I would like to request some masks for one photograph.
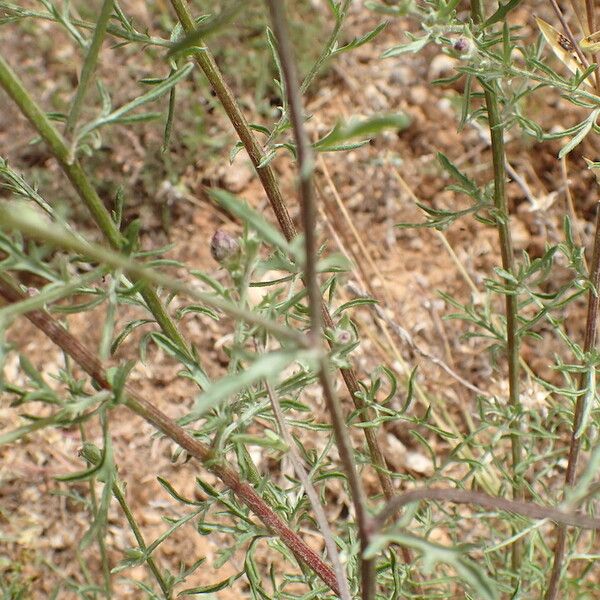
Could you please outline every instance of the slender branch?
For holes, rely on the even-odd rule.
[[[96,535],[95,535],[100,556],[100,560],[104,585],[104,593],[107,599],[112,597],[111,570],[106,545],[106,541],[105,536],[106,532],[102,530],[104,528],[97,528]],[[98,514],[98,501],[95,487],[96,485],[96,478],[92,477],[88,483],[90,496],[91,510],[90,518],[95,519]]]
[[[279,537],[298,559],[315,572],[335,593],[340,594],[334,572],[265,502],[249,484],[240,480],[239,475],[206,445],[190,435],[186,431],[139,394],[129,384],[124,387],[123,404],[184,449],[213,473],[258,517],[265,527]],[[27,313],[27,318],[79,365],[103,389],[112,390],[103,365],[98,359],[57,321],[46,312],[37,310]],[[24,294],[5,277],[0,280],[0,294],[9,302],[17,302],[25,298]]]
[[[498,88],[496,82],[484,82],[480,80],[484,92],[491,142],[494,177],[494,201],[503,269],[512,274],[516,272],[506,193],[506,161],[504,145],[504,132],[498,104]],[[520,422],[519,416],[522,410],[519,392],[519,370],[518,301],[517,294],[505,294],[506,333],[507,337],[506,350],[508,362],[509,401],[516,424]],[[517,430],[511,433],[511,445],[513,480],[512,485],[513,500],[520,500],[524,499],[524,488],[522,483],[521,464],[522,457],[521,432]],[[521,565],[522,545],[518,539],[512,547],[512,566],[514,573],[519,572]],[[484,19],[483,4],[481,0],[472,0],[471,9],[474,21],[480,24]]]
[[[145,553],[147,548],[142,532],[126,500],[125,495],[117,480],[112,486],[112,492],[121,507],[140,549]],[[144,559],[150,570],[157,582],[166,600],[170,600],[172,597],[169,587],[152,556],[148,555]]]
[[[308,291],[311,325],[310,336],[315,345],[319,344],[321,328],[321,310],[322,300],[317,273],[316,204],[313,181],[314,165],[314,158],[311,146],[304,127],[303,105],[285,13],[284,3],[280,0],[266,0],[277,44],[288,103],[290,119],[296,145],[299,182],[299,192],[305,244],[305,281]],[[322,358],[319,367],[319,377],[335,434],[336,443],[349,485],[355,510],[362,552],[367,548],[370,538],[370,518],[367,511],[365,493],[357,471],[352,447],[343,412],[330,375],[328,359]],[[363,600],[374,600],[376,583],[374,559],[366,560],[361,557],[362,589]]]
[[[106,33],[106,29],[112,13],[113,4],[113,0],[104,0],[85,59],[75,97],[68,115],[65,127],[65,131],[68,136],[72,134],[75,128],[80,111],[92,76],[95,70],[99,52],[103,42]]]
[[[500,243],[502,263],[503,268],[510,273],[516,273],[513,246],[509,223],[509,217],[506,194],[506,180],[504,142],[502,126],[496,93],[486,89],[484,93],[487,107],[492,147],[492,156],[494,172],[494,201],[498,213],[497,224]],[[518,327],[518,297],[514,294],[505,294],[506,312],[507,348],[509,379],[509,401],[517,417],[521,410],[519,394],[519,341],[517,333]],[[520,433],[511,434],[514,487],[513,491],[515,499],[521,498],[523,493],[522,486],[520,482],[521,476],[518,472],[522,454]]]
[[[262,149],[217,66],[206,44],[202,49],[192,50],[192,55],[206,76],[249,156],[264,189],[282,231],[288,242],[297,236],[297,232],[286,206],[274,172],[271,165],[259,166],[264,158]],[[375,428],[365,428],[364,432],[368,446],[371,463],[375,469],[385,497],[389,499],[394,495],[394,488],[377,435]],[[373,420],[373,415],[360,394],[360,388],[356,374],[352,368],[339,369],[354,405],[365,421]],[[171,4],[185,32],[190,34],[195,28],[194,20],[184,0],[171,0]],[[324,302],[321,309],[324,328],[334,328],[334,323]],[[405,553],[405,561],[409,555]]]
[[[274,334],[306,348],[310,345],[305,336],[299,332],[283,326],[248,309],[243,308],[221,298],[193,289],[180,279],[167,276],[116,252],[82,240],[61,228],[50,225],[44,227],[40,221],[25,211],[21,214],[13,209],[0,205],[0,222],[4,228],[12,228],[34,239],[40,240],[58,248],[82,255],[96,262],[116,268],[144,283],[150,283],[177,293],[183,294],[214,308],[222,310],[229,315],[257,325]]]
[[[351,600],[351,595],[345,573],[341,563],[336,544],[324,510],[317,493],[303,465],[302,459],[287,425],[277,394],[269,382],[265,380],[266,389],[270,399],[276,421],[281,435],[288,446],[290,459],[296,475],[301,482],[312,508],[321,531],[327,551],[335,572],[342,600]]]
[[[488,495],[484,493],[465,490],[440,488],[423,488],[414,490],[395,497],[385,506],[375,518],[374,522],[377,529],[383,528],[387,521],[406,505],[423,500],[431,500],[478,505],[487,510],[498,510],[515,513],[533,519],[548,519],[564,525],[596,530],[600,529],[600,520],[582,514],[565,512],[558,509],[542,506],[532,502],[515,501]]]
[[[583,351],[587,354],[593,349],[596,343],[598,322],[600,274],[600,203],[597,207],[593,252],[590,275],[590,290],[588,294],[588,304]],[[570,444],[568,464],[565,479],[566,487],[572,488],[576,481],[577,469],[583,437],[580,433],[585,413],[586,396],[585,392],[578,396],[575,408]],[[555,600],[558,596],[566,549],[566,528],[562,526],[557,529],[557,537],[550,580],[544,600]],[[585,379],[588,373],[587,369],[580,374],[579,389],[586,389]],[[592,365],[589,369],[595,369]]]
[[[300,86],[300,91],[302,95],[306,92],[317,75],[325,62],[330,56],[334,48],[347,15],[352,0],[345,0],[337,7],[338,13],[335,24],[319,56],[316,60]],[[287,120],[287,115],[283,114],[272,130],[266,143],[267,147],[281,132]]]
[[[66,141],[35,102],[15,73],[0,54],[0,85],[9,95],[40,136],[45,140],[54,156],[110,245],[116,249],[121,249],[124,239],[77,159],[72,157]],[[148,308],[165,334],[194,362],[194,357],[185,340],[168,314],[154,290],[145,285],[139,290]]]
[[[321,296],[316,265],[317,261],[316,206],[313,178],[315,165],[313,150],[304,127],[304,114],[302,98],[299,86],[296,65],[290,40],[283,1],[266,0],[278,48],[284,82],[285,91],[288,101],[290,118],[296,147],[300,204],[304,236],[305,254],[305,283],[308,290],[311,335],[315,344],[319,341],[321,328]]]
[[[141,530],[126,499],[124,491],[124,486],[119,479],[115,476],[111,486],[111,490],[122,510],[140,549],[145,553],[147,552],[147,546]],[[149,553],[144,559],[147,564],[149,569],[155,578],[166,600],[171,600],[172,597],[170,588],[153,558]],[[101,458],[101,454],[98,448],[92,444],[86,442],[86,438],[83,425],[80,425],[81,437],[84,444],[80,454],[90,465],[97,466],[100,462]],[[95,494],[93,487],[91,492]]]

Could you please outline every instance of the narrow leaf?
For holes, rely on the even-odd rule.
[[[276,351],[262,356],[244,370],[225,377],[208,387],[207,391],[197,397],[193,410],[179,421],[181,425],[186,425],[202,417],[206,412],[220,403],[232,398],[235,394],[261,380],[274,378],[284,370],[290,363],[299,358],[299,353],[295,351]]]

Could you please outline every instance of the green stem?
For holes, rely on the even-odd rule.
[[[491,137],[494,174],[494,201],[497,212],[497,226],[499,236],[503,269],[514,275],[516,271],[505,188],[506,176],[503,131],[498,109],[498,103],[496,93],[486,89],[484,91]],[[513,417],[518,429],[522,410],[519,389],[519,372],[520,368],[518,326],[518,298],[516,294],[505,294],[505,301],[508,369],[509,398]],[[524,490],[520,468],[522,458],[521,431],[516,431],[511,434],[511,447],[513,478],[513,499],[519,501],[524,499]],[[518,540],[513,544],[512,557],[512,566],[515,573],[520,570],[522,561],[522,542]]]
[[[121,249],[124,239],[78,161],[71,156],[67,143],[33,99],[6,61],[0,55],[0,86],[5,90],[46,143],[95,221],[110,245],[116,249]],[[185,340],[168,314],[154,290],[145,285],[139,290],[148,308],[164,332],[191,361],[195,360]]]
[[[296,65],[290,42],[283,2],[279,0],[267,0],[271,21],[276,39],[288,103],[291,123],[297,150],[297,167],[299,182],[299,193],[304,234],[305,256],[305,270],[304,277],[309,295],[310,335],[311,341],[317,348],[320,344],[322,299],[319,284],[317,269],[316,203],[313,183],[314,163],[313,151],[304,127],[303,103],[296,70]],[[334,430],[336,444],[349,486],[355,510],[362,554],[368,546],[370,539],[370,519],[367,509],[366,496],[355,463],[352,445],[343,411],[335,390],[330,373],[329,361],[324,357],[319,364],[319,377]],[[374,559],[366,560],[361,557],[362,589],[362,600],[371,600],[375,599],[376,580]]]
[[[596,344],[598,315],[600,300],[599,294],[600,284],[600,204],[597,208],[596,225],[590,276],[591,287],[588,296],[588,303],[584,343],[583,349],[586,354],[590,353]],[[579,458],[583,437],[579,431],[582,425],[585,412],[585,400],[586,392],[578,396],[575,409],[570,443],[569,456],[565,479],[566,487],[571,488],[575,485]],[[551,576],[544,600],[555,600],[558,596],[565,555],[567,533],[566,526],[562,525],[558,528]],[[586,389],[586,383],[587,369],[580,374],[579,389]]]
[[[506,195],[506,184],[505,157],[503,133],[496,92],[486,89],[484,92],[488,116],[491,139],[494,176],[494,203],[498,214],[497,223],[501,252],[502,265],[505,270],[514,275],[516,271],[513,246],[509,223],[509,216]],[[516,294],[507,294],[505,298],[506,310],[507,345],[509,384],[509,401],[517,416],[521,410],[519,391],[519,367],[518,308],[518,299]],[[521,477],[518,473],[521,456],[521,442],[519,432],[511,435],[512,443],[512,455],[515,486],[515,499],[522,498],[522,491],[516,492],[523,487],[519,482]]]
[[[483,86],[490,133],[494,176],[494,201],[501,254],[502,266],[505,271],[514,275],[516,271],[513,246],[509,222],[509,216],[506,193],[506,163],[504,143],[504,132],[498,104],[498,88],[495,83],[480,81]],[[508,363],[509,404],[512,409],[512,416],[518,429],[522,410],[519,391],[519,372],[520,368],[519,353],[518,318],[518,294],[505,294],[506,331],[507,339],[506,348]],[[524,489],[521,472],[522,450],[520,431],[514,431],[511,435],[511,453],[513,477],[512,487],[513,499],[520,502],[524,499]],[[513,544],[512,553],[512,569],[515,575],[520,571],[522,560],[522,544],[520,539]],[[484,19],[483,5],[481,0],[473,0],[471,5],[474,22],[481,23]]]
[[[111,588],[110,565],[109,565],[103,528],[98,528],[96,535],[96,539],[98,544],[104,582],[105,591],[105,595],[107,598],[111,598]],[[89,481],[90,499],[92,510],[91,520],[95,519],[98,512],[98,503],[95,488],[96,479],[93,476]],[[85,443],[86,439],[85,429],[81,423],[79,427],[82,443]]]
[[[131,529],[141,550],[146,552],[147,548],[143,535],[127,502],[124,494],[118,481],[115,481],[112,486],[112,492],[121,507]],[[155,561],[151,556],[147,556],[145,560],[150,570],[154,576],[166,600],[170,600],[171,594],[169,587],[165,581]]]
[[[71,135],[75,128],[76,124],[86,93],[97,63],[99,52],[103,42],[106,33],[106,29],[112,13],[113,0],[104,0],[96,25],[88,51],[85,59],[75,97],[66,121],[65,131],[67,135]]]
[[[296,237],[297,232],[286,206],[274,172],[270,164],[258,168],[264,157],[262,149],[217,66],[208,48],[204,45],[202,49],[193,50],[192,54],[207,78],[252,161],[284,236],[289,242]],[[365,428],[364,432],[369,450],[370,459],[380,481],[386,499],[390,499],[394,494],[394,488],[378,439],[377,431],[372,428]],[[357,376],[352,368],[345,368],[340,370],[351,399],[365,421],[372,420],[373,416],[362,398]],[[184,0],[171,0],[171,4],[185,32],[189,33],[195,30],[195,24]],[[326,328],[334,328],[335,326],[326,306],[323,302],[321,307],[323,323]]]

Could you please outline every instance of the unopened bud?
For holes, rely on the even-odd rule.
[[[469,51],[470,47],[470,41],[464,37],[460,37],[454,42],[453,46],[454,50],[455,50],[461,54],[465,54]]]
[[[349,344],[352,340],[352,336],[350,332],[349,331],[344,329],[341,329],[336,332],[336,340],[338,344],[343,345]]]
[[[212,256],[217,262],[222,263],[228,262],[238,254],[240,249],[238,241],[230,234],[226,230],[218,229],[213,236],[210,246]]]

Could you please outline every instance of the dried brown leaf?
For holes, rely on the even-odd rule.
[[[582,64],[576,53],[572,43],[568,38],[548,23],[536,16],[536,21],[545,39],[552,49],[555,54],[573,74],[584,72],[585,68]],[[587,77],[585,82],[590,88],[593,85]]]

